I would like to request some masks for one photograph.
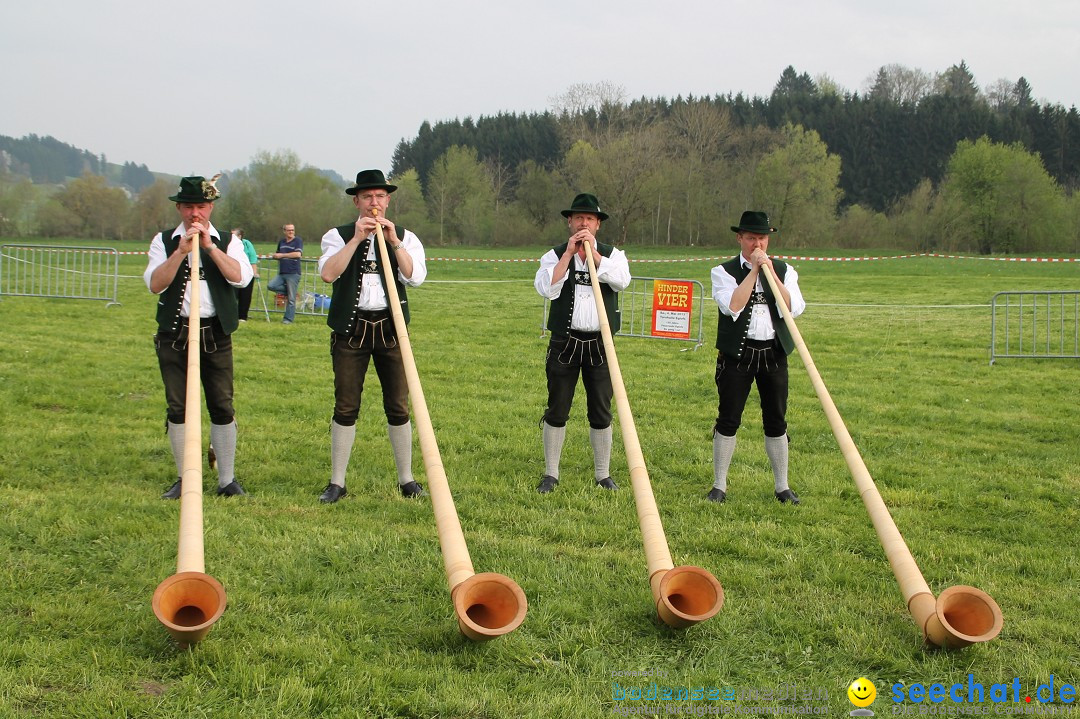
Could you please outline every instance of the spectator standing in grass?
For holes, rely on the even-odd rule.
[[[244,230],[240,227],[232,229],[232,234],[241,240],[244,252],[251,267],[252,273],[252,281],[238,290],[238,317],[240,322],[247,322],[254,285],[254,278],[258,277],[258,256],[252,243],[244,237]]]
[[[283,236],[278,242],[277,249],[271,257],[279,261],[279,272],[267,285],[268,289],[273,292],[286,294],[286,306],[283,320],[283,324],[289,325],[293,323],[295,315],[298,290],[301,277],[301,261],[303,246],[303,239],[296,235],[295,227],[291,222],[282,226]]]

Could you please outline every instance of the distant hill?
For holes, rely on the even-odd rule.
[[[5,170],[13,174],[30,178],[36,184],[61,184],[72,178],[78,177],[87,172],[104,176],[113,184],[127,187],[131,192],[137,192],[155,181],[156,177],[146,166],[127,162],[122,165],[107,162],[105,156],[72,146],[53,137],[31,134],[21,138],[16,138],[0,135],[0,170]]]
[[[0,172],[9,172],[15,175],[29,178],[34,184],[62,184],[87,172],[104,176],[110,184],[126,188],[133,194],[154,183],[156,179],[165,179],[174,182],[178,180],[179,175],[150,171],[146,165],[127,162],[122,165],[108,162],[104,154],[99,155],[63,142],[51,136],[40,136],[31,134],[21,138],[16,138],[0,135]],[[319,173],[344,188],[348,183],[336,171],[319,169]]]
[[[340,174],[333,170],[317,169],[318,174],[327,178],[340,187],[346,187],[352,184],[354,184],[344,179]]]

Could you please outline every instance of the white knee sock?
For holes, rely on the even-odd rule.
[[[610,458],[612,446],[612,428],[609,424],[607,428],[599,429],[590,428],[590,441],[593,451],[595,480],[601,480],[610,476]]]
[[[331,420],[331,459],[332,467],[331,484],[344,488],[347,468],[356,433],[355,425],[343,426]]]
[[[234,421],[224,425],[210,424],[210,438],[217,457],[218,487],[224,487],[234,481],[234,468],[237,434],[237,425]]]
[[[737,436],[726,436],[714,431],[713,440],[713,458],[714,480],[713,487],[726,493],[727,487],[727,475],[736,445]]]
[[[543,440],[545,463],[545,474],[558,479],[560,459],[565,437],[565,427],[554,427],[543,421]]]
[[[789,452],[787,434],[779,437],[765,437],[765,449],[770,460],[774,476],[774,485],[776,494],[788,489],[788,460]]]
[[[414,481],[411,467],[412,449],[412,442],[411,421],[401,425],[387,425],[388,434],[396,465],[399,487]]]
[[[182,476],[185,435],[185,424],[182,423],[178,424],[168,421],[167,426],[167,432],[169,439],[174,460],[177,467],[177,477]]]

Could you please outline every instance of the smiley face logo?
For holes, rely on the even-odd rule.
[[[876,697],[876,688],[872,682],[863,676],[851,682],[847,690],[848,697],[852,704],[860,708],[864,708],[873,703]]]

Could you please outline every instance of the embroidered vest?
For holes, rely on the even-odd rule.
[[[360,244],[344,271],[333,283],[332,301],[327,319],[328,326],[335,332],[348,335],[353,333],[356,325],[361,283],[366,270],[375,270],[389,302],[385,276],[382,267],[382,260],[377,248],[373,262],[369,267],[367,257],[373,239],[365,238]],[[398,279],[398,265],[395,252],[386,243],[392,271],[404,320],[408,325],[410,316],[405,285]],[[355,224],[346,224],[336,228],[344,242],[348,243],[355,236]],[[398,238],[403,238],[407,230],[401,227],[397,227]]]
[[[718,311],[718,322],[716,348],[725,355],[738,358],[742,355],[748,333],[752,310],[749,302],[737,320]],[[795,346],[793,339],[783,319],[770,286],[762,274],[761,281],[767,306],[777,335],[786,355],[790,355]],[[743,266],[741,254],[720,266],[740,284],[747,276],[750,271]],[[774,258],[772,262],[778,280],[782,283],[786,275],[787,264]]]
[[[560,296],[551,301],[547,329],[554,334],[566,336],[571,330],[575,299],[577,279],[575,268],[577,263],[573,261],[567,271],[571,275],[564,284]],[[605,283],[601,281],[599,284],[610,328],[613,335],[617,333],[621,326],[621,312],[618,302],[618,294]],[[598,242],[597,249],[603,257],[610,257],[614,247]],[[553,250],[560,258],[566,250],[568,243],[564,243]],[[583,283],[591,285],[590,280]]]
[[[200,267],[202,278],[207,281],[217,317],[222,328],[226,334],[230,334],[238,328],[238,304],[236,288],[230,285],[215,263],[207,259],[205,251],[200,257]],[[159,332],[166,334],[175,334],[179,332],[182,324],[181,312],[184,295],[190,272],[190,265],[185,260],[177,272],[172,282],[159,297],[156,315]],[[175,229],[166,229],[160,232],[167,257],[177,250],[182,234],[171,235]],[[211,237],[212,241],[222,252],[226,252],[231,236],[227,239]],[[199,308],[193,308],[197,313]]]

